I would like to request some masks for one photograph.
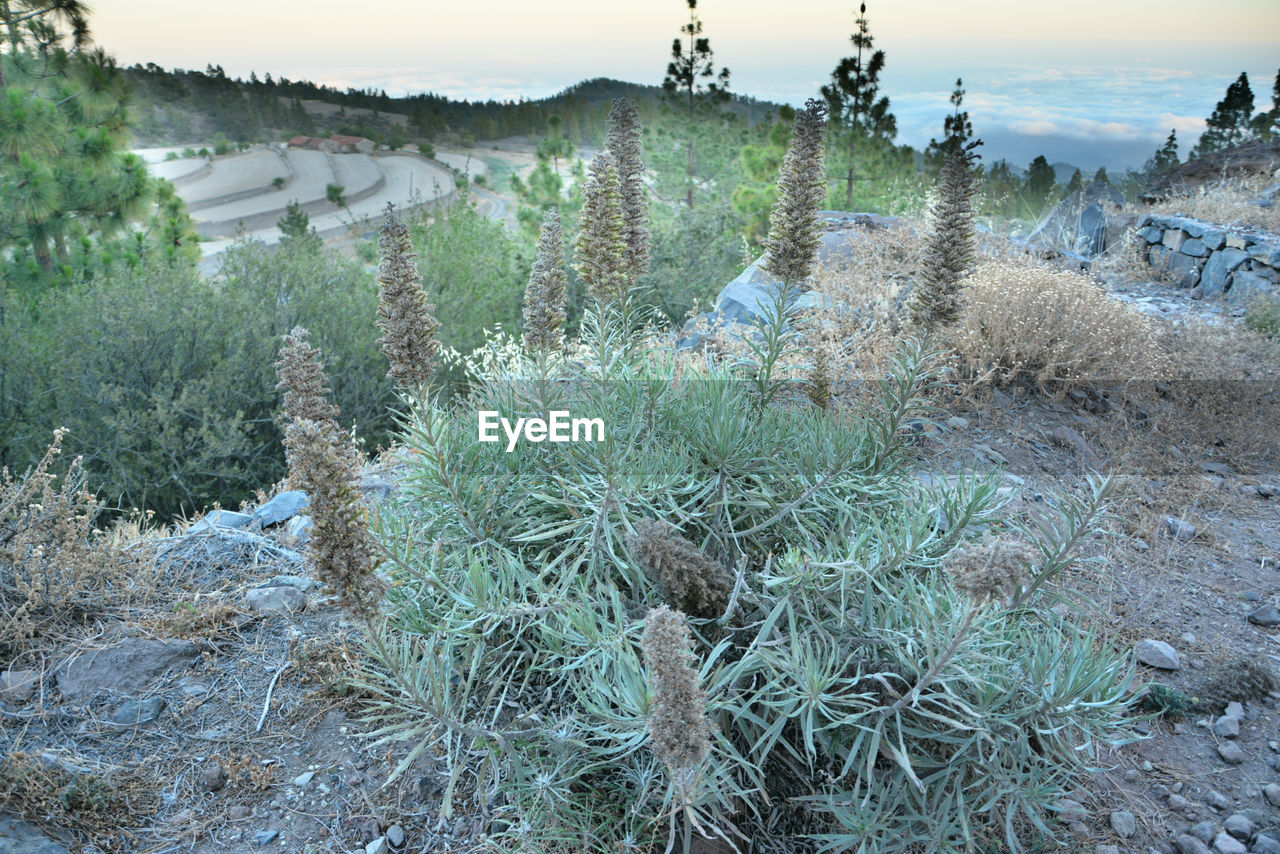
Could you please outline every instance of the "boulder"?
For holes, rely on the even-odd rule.
[[[188,640],[155,640],[138,638],[126,640],[116,644],[74,656],[61,662],[54,671],[58,689],[63,696],[73,701],[88,699],[98,692],[107,690],[139,695],[171,667],[188,664],[200,654],[200,646]]]
[[[1095,181],[1061,202],[1040,222],[1027,239],[1033,246],[1065,250],[1091,258],[1105,250],[1108,240],[1108,222],[1126,203],[1123,195],[1107,181]]]
[[[252,516],[252,522],[261,527],[276,525],[291,519],[308,506],[309,500],[305,492],[294,490],[280,493],[253,511]]]
[[[1150,639],[1145,639],[1138,642],[1135,646],[1135,656],[1140,663],[1159,669],[1170,670],[1178,670],[1181,666],[1179,655],[1175,649],[1166,642]]]
[[[1228,248],[1223,248],[1214,252],[1209,258],[1201,274],[1199,282],[1206,295],[1214,295],[1223,293],[1227,289],[1229,275],[1238,269],[1248,258],[1248,254],[1240,250]]]
[[[36,828],[16,816],[0,813],[0,851],[13,852],[17,854],[68,854],[69,849],[64,845],[50,838]]]
[[[215,528],[244,529],[254,521],[253,515],[225,510],[214,510],[196,522],[187,530],[187,534],[194,534]]]
[[[15,704],[21,704],[30,698],[34,693],[40,682],[40,676],[39,671],[30,669],[24,670],[6,670],[0,673],[0,700]]]
[[[246,593],[245,600],[249,609],[255,612],[275,612],[288,613],[305,608],[307,601],[306,595],[294,586],[274,586],[250,590]]]

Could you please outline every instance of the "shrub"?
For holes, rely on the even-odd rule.
[[[1280,298],[1272,297],[1259,297],[1248,307],[1245,318],[1246,325],[1255,332],[1273,339],[1280,339]]]
[[[505,850],[572,851],[644,850],[693,831],[775,850],[962,850],[978,836],[998,836],[1014,852],[1051,833],[1045,817],[1101,745],[1119,735],[1130,698],[1131,662],[1054,613],[1054,582],[1094,529],[1106,494],[1101,484],[1018,536],[1030,563],[1010,574],[1021,586],[971,599],[946,572],[953,551],[999,517],[994,478],[966,477],[949,486],[921,487],[911,475],[899,430],[933,382],[939,361],[909,341],[870,406],[831,414],[812,407],[759,407],[755,391],[728,366],[691,366],[623,331],[617,316],[586,314],[580,339],[564,361],[535,360],[515,340],[495,339],[474,366],[471,396],[448,406],[424,400],[407,421],[407,473],[400,503],[382,507],[377,522],[393,579],[389,624],[370,638],[372,669],[360,685],[374,695],[380,742],[412,743],[398,774],[427,749],[441,750],[453,781],[441,810],[447,820],[456,798],[471,797],[494,816],[493,841]],[[646,680],[643,616],[662,604],[673,566],[714,563],[741,574],[726,604],[687,619],[711,744],[704,759],[672,776],[662,763],[662,687]],[[550,409],[605,419],[603,443],[497,445],[476,442],[477,411],[496,410],[510,420]],[[666,541],[659,561],[644,540],[655,524]],[[982,565],[980,542],[961,565]],[[718,579],[710,599],[725,602]]]
[[[965,372],[980,382],[1007,384],[1029,381],[1058,390],[1095,381],[1158,380],[1167,372],[1167,363],[1155,340],[1155,324],[1135,310],[1110,298],[1102,287],[1082,274],[997,261],[983,266],[964,282],[966,302],[958,323],[947,332]]]
[[[345,190],[344,186],[333,183],[326,184],[326,197],[328,201],[340,207],[346,207]]]

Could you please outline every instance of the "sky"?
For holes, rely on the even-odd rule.
[[[1248,74],[1258,108],[1267,108],[1280,61],[1280,2],[1276,0],[1125,0],[1028,3],[1024,0],[869,0],[867,12],[876,47],[887,55],[879,87],[898,119],[899,142],[921,148],[941,133],[955,79],[964,78],[965,104],[987,161],[1003,158],[1023,168],[1037,154],[1092,169],[1139,167],[1176,127],[1184,158],[1225,89],[1242,71]],[[382,0],[363,6],[348,0],[220,0],[215,4],[168,0],[90,0],[95,40],[125,65],[148,62],[188,69],[219,63],[231,76],[247,77],[250,71],[338,86],[383,89],[394,96],[423,91],[468,99],[542,97],[594,76],[658,85],[689,9],[683,0],[476,0],[468,4],[435,0]],[[849,54],[856,9],[852,0],[700,0],[697,10],[718,64],[731,70],[731,88],[737,92],[797,106],[816,93],[840,58]]]

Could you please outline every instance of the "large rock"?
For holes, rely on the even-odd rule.
[[[1059,249],[1089,257],[1104,252],[1108,239],[1108,222],[1126,203],[1123,195],[1107,181],[1095,181],[1058,204],[1040,223],[1027,239],[1032,246]]]
[[[0,814],[0,852],[13,852],[13,854],[68,854],[68,847],[50,838],[33,826],[13,815]]]
[[[1135,656],[1140,663],[1159,669],[1172,670],[1178,670],[1181,666],[1179,655],[1175,649],[1166,642],[1150,639],[1145,639],[1138,642],[1135,646]]]
[[[195,643],[185,640],[130,639],[113,645],[84,653],[63,661],[55,671],[57,687],[63,696],[73,701],[88,699],[100,691],[114,691],[127,694],[141,694],[171,667],[188,664],[200,654],[200,647]]]
[[[1190,194],[1211,183],[1226,179],[1234,179],[1257,175],[1271,175],[1280,165],[1280,139],[1240,146],[1209,154],[1176,167],[1163,175],[1150,185],[1140,196],[1142,201],[1149,204],[1165,200],[1173,196]]]
[[[1266,278],[1254,271],[1238,270],[1231,277],[1230,286],[1227,292],[1227,298],[1231,301],[1241,305],[1248,305],[1255,299],[1261,296],[1268,296],[1276,293],[1276,286]]]
[[[188,528],[187,534],[193,534],[216,528],[243,529],[253,522],[253,515],[224,510],[214,510]]]
[[[265,527],[279,524],[292,518],[308,506],[309,500],[307,494],[302,491],[293,490],[280,493],[253,511],[252,520],[258,527]]]
[[[1248,256],[1244,251],[1230,248],[1224,248],[1214,252],[1207,262],[1201,274],[1200,283],[1206,296],[1221,294],[1226,290],[1228,282],[1228,276],[1235,271],[1247,260]]]

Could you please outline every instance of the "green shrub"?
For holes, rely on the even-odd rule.
[[[1071,501],[1003,549],[973,534],[999,522],[994,478],[967,476],[948,486],[923,487],[912,477],[899,427],[922,406],[938,360],[908,341],[873,405],[852,412],[783,405],[761,408],[753,386],[731,366],[687,367],[665,350],[620,334],[617,318],[585,315],[579,345],[561,359],[529,358],[515,339],[495,338],[473,365],[472,395],[450,406],[425,401],[407,421],[408,470],[401,504],[382,508],[377,519],[393,577],[388,624],[370,634],[370,653],[380,667],[364,676],[381,742],[408,740],[413,746],[397,774],[428,748],[440,750],[451,768],[442,819],[467,795],[496,818],[491,832],[504,850],[605,852],[662,845],[691,829],[769,850],[961,851],[987,836],[1018,852],[1037,837],[1053,837],[1047,812],[1108,740],[1122,740],[1132,673],[1128,659],[1054,613],[1054,578],[1071,563],[1100,516],[1105,485]],[[687,618],[712,731],[710,754],[672,780],[651,747],[655,690],[640,653],[643,618],[667,596],[689,597],[673,583],[684,564],[700,577],[728,576],[711,601],[729,604]],[[570,444],[477,442],[478,411],[495,410],[511,420],[557,409],[605,420],[604,442]],[[653,524],[676,545],[653,546]]]
[[[1245,318],[1246,325],[1254,331],[1270,338],[1280,339],[1280,298],[1272,297],[1261,297],[1253,302],[1248,308]]]

